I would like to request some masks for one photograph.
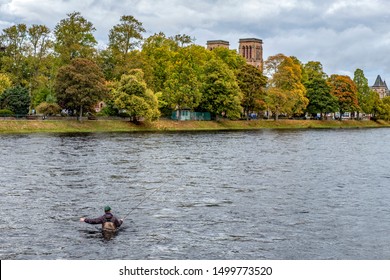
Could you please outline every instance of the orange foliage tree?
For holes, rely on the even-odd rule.
[[[339,75],[331,75],[331,77],[327,80],[331,88],[331,94],[337,97],[338,101],[338,108],[340,115],[340,121],[342,116],[346,112],[353,112],[359,109],[357,93],[357,88],[355,84],[349,76]]]

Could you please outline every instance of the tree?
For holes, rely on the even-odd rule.
[[[0,95],[7,89],[11,87],[12,85],[11,79],[6,74],[0,73]]]
[[[359,69],[356,69],[354,73],[354,78],[353,80],[356,86],[357,90],[357,96],[359,107],[363,112],[369,113],[372,109],[373,103],[372,101],[373,99],[370,87],[368,85],[368,81],[364,74],[363,70]],[[359,118],[359,109],[358,111],[358,120]]]
[[[182,47],[184,47],[184,45],[187,45],[193,43],[195,40],[195,38],[191,38],[189,35],[183,34],[179,34],[169,38],[173,40]]]
[[[325,113],[329,112],[333,112],[337,110],[338,106],[338,101],[337,97],[331,94],[331,89],[328,83],[323,79],[318,77],[314,77],[306,82],[305,84],[307,95],[308,100],[309,98],[309,103],[307,107],[307,111],[311,114],[315,114],[320,113],[320,118],[323,119]]]
[[[147,88],[147,86],[143,78],[143,74],[142,70],[134,70],[128,75],[123,75],[118,85],[114,90],[113,96],[114,100],[114,103],[118,109],[124,111],[129,114],[132,121],[138,121],[142,118],[146,120],[155,120],[159,117],[158,102],[157,98],[151,90]]]
[[[379,103],[378,109],[379,117],[380,118],[384,120],[389,121],[390,119],[390,97],[388,96],[387,96],[383,98]]]
[[[51,30],[47,26],[43,25],[32,25],[28,30],[28,40],[29,42],[28,59],[30,79],[29,84],[31,92],[36,89],[45,85],[50,77],[50,71],[53,66],[53,61],[52,57],[51,52],[53,46],[53,42],[51,39]]]
[[[236,52],[235,50],[230,50],[226,48],[220,47],[216,48],[215,47],[212,51],[212,53],[216,54],[214,55],[219,58],[227,64],[230,70],[237,71],[237,72],[243,67],[244,67],[247,63],[244,57]]]
[[[334,112],[337,108],[337,99],[334,95],[330,94],[330,86],[326,83],[327,76],[324,72],[320,62],[311,61],[304,65],[303,66],[303,77],[304,85],[306,89],[306,95],[309,100],[307,108],[307,112],[311,114],[315,114],[320,113],[321,119],[323,119],[325,112]]]
[[[327,80],[331,88],[331,94],[337,97],[338,101],[338,108],[340,115],[340,120],[342,120],[342,115],[346,112],[352,112],[358,108],[357,89],[355,84],[350,77],[342,75],[331,75],[331,77]]]
[[[306,91],[304,86],[302,83],[302,72],[300,64],[294,59],[281,54],[272,56],[267,59],[265,63],[265,68],[269,78],[268,83],[268,88],[267,97],[269,108],[273,109],[274,118],[277,119],[279,113],[284,113],[288,115],[298,114],[302,114],[309,102],[305,95]],[[272,96],[274,94],[277,96]]]
[[[15,86],[17,87],[8,88],[8,89],[4,91],[4,93],[0,95],[0,108],[4,109],[8,109],[16,114],[25,115],[29,112],[30,102],[30,98],[29,94],[28,89],[20,86]]]
[[[151,89],[155,92],[162,92],[165,86],[165,84],[170,74],[172,67],[172,63],[173,59],[177,54],[179,48],[178,44],[174,40],[167,38],[164,33],[161,32],[148,37],[143,44],[142,53],[145,59],[145,66],[148,66],[143,69],[145,76],[145,80]]]
[[[203,82],[202,93],[201,109],[207,111],[216,116],[224,116],[230,118],[239,118],[242,110],[241,104],[242,100],[242,94],[237,82],[233,71],[228,68],[226,64],[224,64],[222,60],[216,59],[212,59],[206,64],[204,76],[205,78]]]
[[[244,114],[248,119],[250,113],[256,111],[260,110],[265,109],[265,94],[264,89],[267,83],[267,79],[260,70],[253,66],[248,64],[244,64],[241,68],[237,75],[237,81],[243,95],[241,106],[242,106],[244,110]]]
[[[2,70],[8,73],[12,81],[16,84],[27,85],[26,78],[28,72],[28,68],[26,58],[28,48],[27,39],[28,35],[27,28],[26,24],[17,24],[19,25],[14,25],[8,28],[4,29],[0,37],[0,45],[5,47],[5,52],[2,58],[1,64],[2,66]]]
[[[72,60],[71,64],[61,67],[57,77],[55,87],[57,95],[58,103],[62,108],[78,111],[80,121],[84,110],[90,110],[92,106],[106,97],[108,92],[105,82],[104,76],[100,68],[93,62],[87,59],[79,58]]]
[[[202,57],[202,54],[206,55],[204,48],[201,49],[195,46],[190,46],[188,47],[182,48],[172,57],[167,75],[166,81],[164,85],[162,98],[165,100],[172,110],[179,110],[179,120],[180,116],[181,110],[186,109],[192,110],[198,106],[201,100],[202,95],[200,90],[201,84],[200,76],[203,70],[201,65],[206,62]],[[195,54],[198,50],[201,54]]]
[[[37,106],[36,109],[37,112],[46,116],[48,116],[55,115],[60,113],[61,109],[59,105],[55,103],[42,102],[42,103]]]
[[[92,59],[95,52],[95,47],[97,42],[93,34],[95,30],[92,23],[88,21],[78,12],[67,14],[68,18],[61,20],[56,26],[54,32],[56,38],[54,48],[57,54],[59,55],[62,65],[67,64],[74,58],[85,58]]]
[[[109,32],[109,48],[112,49],[115,54],[119,54],[123,58],[132,50],[137,46],[138,46],[140,42],[143,38],[141,33],[147,31],[143,27],[141,22],[140,22],[131,15],[123,15],[120,20],[120,24],[115,25]]]

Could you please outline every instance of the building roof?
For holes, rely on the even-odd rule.
[[[374,84],[372,87],[385,87],[387,90],[387,85],[385,81],[383,81],[380,75],[378,75]]]
[[[239,39],[239,43],[250,42],[255,42],[262,43],[264,42],[260,39],[256,38],[242,38],[244,39]]]
[[[208,46],[210,44],[222,44],[229,45],[229,42],[228,41],[220,40],[211,40],[207,41]]]

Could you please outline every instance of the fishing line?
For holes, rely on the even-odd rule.
[[[126,220],[124,219],[127,217],[136,209],[145,201],[150,197],[156,192],[162,188],[162,186],[160,186],[160,187],[156,189],[148,195],[142,200],[134,207],[126,214],[122,220]]]

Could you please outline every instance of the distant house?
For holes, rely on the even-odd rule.
[[[94,107],[95,112],[98,113],[105,107],[106,107],[106,106],[105,102],[101,101],[102,102],[97,103]]]
[[[387,86],[386,81],[383,81],[380,75],[378,75],[376,80],[374,84],[371,88],[373,90],[378,93],[381,99],[387,96],[390,96],[390,92]]]

